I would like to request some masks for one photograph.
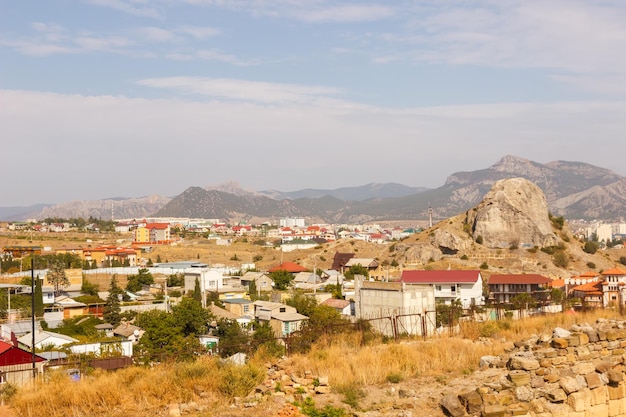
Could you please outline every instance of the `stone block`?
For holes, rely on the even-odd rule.
[[[608,405],[608,412],[607,417],[615,417],[622,416],[624,413],[624,401],[622,400],[609,400]]]
[[[581,345],[587,345],[590,341],[590,339],[589,334],[585,333],[581,333],[577,336],[579,336],[579,340]]]
[[[587,412],[587,417],[605,417],[609,416],[609,411],[608,404],[600,404],[596,405],[592,405]]]
[[[567,338],[569,348],[570,347],[575,347],[580,345],[580,338],[578,334],[574,334]]]
[[[591,373],[595,373],[596,367],[593,363],[589,362],[577,362],[572,368],[572,370],[575,374],[584,375]]]
[[[582,391],[575,392],[568,396],[568,400],[567,401],[571,409],[578,412],[587,410],[591,405],[591,398],[589,390],[580,390]]]
[[[608,393],[608,387],[605,385],[594,389],[592,389],[590,393],[591,397],[591,405],[609,404],[608,403],[609,398]]]
[[[574,392],[576,392],[582,389],[583,388],[579,381],[576,378],[572,377],[562,377],[559,382],[560,387],[565,391],[568,395]]]
[[[626,390],[624,384],[620,384],[616,386],[609,385],[608,388],[609,400],[615,400],[622,399],[626,398]]]
[[[508,375],[509,380],[517,387],[530,384],[530,373],[525,371],[519,370],[513,370],[515,371],[511,371]]]
[[[514,370],[519,370],[530,371],[535,370],[540,368],[540,364],[539,361],[533,358],[529,358],[518,356],[513,356],[509,361],[508,368]]]
[[[599,387],[603,385],[603,383],[601,379],[599,374],[595,372],[593,372],[585,375],[585,380],[588,388],[590,389],[594,389]]]
[[[482,417],[505,417],[508,410],[504,407],[499,405],[489,405],[484,407],[484,409],[482,413]]]
[[[616,385],[620,383],[624,380],[624,374],[621,372],[615,370],[611,370],[607,372],[607,376],[609,380],[609,384],[612,385]]]
[[[482,409],[483,405],[483,401],[481,396],[475,391],[471,391],[459,395],[459,399],[465,408],[468,413],[472,415],[477,415]]]
[[[553,389],[547,392],[546,395],[546,399],[551,402],[554,403],[561,403],[567,400],[567,396],[566,392],[562,389],[558,388],[559,389]]]
[[[552,347],[556,348],[557,349],[564,349],[568,347],[568,340],[564,338],[554,338],[551,343]]]
[[[443,397],[440,403],[441,407],[445,409],[448,414],[453,417],[461,417],[465,415],[466,411],[464,407],[459,399],[457,395],[450,394]]]

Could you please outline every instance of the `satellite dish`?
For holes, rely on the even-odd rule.
[[[136,328],[133,332],[134,336],[137,337],[139,336],[139,330],[137,329]]]

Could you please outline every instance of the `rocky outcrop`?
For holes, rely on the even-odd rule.
[[[525,178],[513,178],[497,181],[478,206],[466,212],[466,223],[471,225],[471,231],[474,239],[491,248],[507,248],[513,246],[537,246],[541,247],[557,245],[558,237],[553,233],[546,199],[544,194],[540,188]]]
[[[626,352],[626,322],[622,321],[601,319],[593,325],[585,324],[575,325],[569,330],[557,328],[552,335],[540,335],[516,344],[515,348],[502,357],[484,357],[480,366],[507,368],[507,375],[499,380],[488,382],[474,390],[446,396],[439,403],[447,414],[458,417],[472,415],[490,416],[567,417],[626,417]]]
[[[458,251],[467,249],[471,244],[466,235],[461,237],[456,234],[446,230],[437,229],[433,233],[431,240],[432,245],[438,248],[443,254],[456,254]]]

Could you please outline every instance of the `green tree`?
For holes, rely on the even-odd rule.
[[[86,276],[83,275],[83,279],[81,287],[81,292],[88,295],[97,296],[98,294],[98,287],[94,284],[89,281]]]
[[[536,307],[537,303],[536,299],[532,295],[528,293],[521,293],[516,295],[511,298],[511,303],[514,309],[519,310],[527,310]]]
[[[252,339],[253,344],[255,347],[255,349],[259,347],[264,347],[268,353],[275,357],[280,357],[284,355],[285,351],[284,346],[279,343],[275,335],[273,330],[268,321],[257,325],[253,334]]]
[[[43,295],[41,279],[40,280],[38,276],[35,281],[34,307],[36,317],[43,317],[44,311]]]
[[[280,270],[269,273],[270,278],[274,281],[276,290],[286,290],[291,282],[294,278],[292,274],[284,270]]]
[[[218,348],[221,356],[223,357],[227,357],[239,352],[248,354],[250,351],[250,338],[237,322],[233,320],[224,319],[220,319],[218,323],[216,333],[219,338]]]
[[[150,285],[155,283],[154,278],[147,268],[140,268],[137,275],[129,275],[126,289],[131,292],[136,292],[141,290],[144,285]]]
[[[456,299],[449,304],[442,302],[437,302],[436,307],[436,327],[445,326],[453,326],[457,324],[459,320],[463,313],[462,304],[460,300]]]
[[[210,316],[209,312],[203,308],[200,302],[188,297],[184,297],[179,304],[172,307],[172,313],[175,325],[180,328],[184,336],[197,335],[205,334],[207,330]]]
[[[117,278],[116,274],[113,274],[110,283],[109,287],[109,291],[103,311],[103,316],[104,320],[114,326],[118,326],[121,321],[121,305],[120,298],[122,297],[123,291],[117,284]]]
[[[47,276],[47,280],[53,285],[55,293],[55,297],[59,295],[61,290],[69,286],[70,284],[69,280],[65,272],[64,264],[58,261],[53,261],[50,265],[48,269]]]
[[[596,241],[586,241],[583,247],[583,251],[590,254],[595,254],[599,248],[599,243]]]
[[[196,277],[195,282],[194,289],[192,294],[192,298],[196,301],[201,304],[202,302],[202,293],[200,285],[200,282],[198,277]]]
[[[185,338],[180,328],[176,324],[173,315],[161,310],[150,310],[139,314],[136,318],[135,324],[140,327],[145,331],[138,343],[137,348],[139,355],[144,357],[147,361],[164,360],[170,357],[175,357],[182,352],[185,342]]]
[[[366,279],[369,275],[369,270],[365,267],[360,264],[356,264],[358,265],[352,265],[344,274],[345,278],[349,280],[354,280],[355,275],[360,275],[366,277]]]
[[[256,282],[255,280],[251,280],[248,287],[248,294],[252,302],[258,300],[258,292]]]

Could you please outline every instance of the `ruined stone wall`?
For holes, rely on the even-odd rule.
[[[506,376],[486,383],[472,391],[444,396],[441,402],[442,408],[453,417],[470,416],[493,417],[518,416],[547,417],[626,417],[626,321],[608,320],[601,319],[594,324],[575,325],[569,330],[558,328],[550,335],[537,336],[515,344],[515,348],[503,356],[481,358],[481,367],[502,367],[507,369]]]

